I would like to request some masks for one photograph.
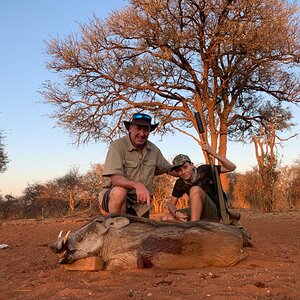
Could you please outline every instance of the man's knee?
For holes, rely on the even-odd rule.
[[[126,189],[122,187],[113,187],[110,192],[110,198],[123,199],[125,200],[127,196],[127,189]]]
[[[108,205],[107,205],[109,214],[110,213],[126,213],[126,205],[127,193],[127,189],[120,187],[113,187],[110,192],[108,200]]]
[[[120,204],[125,202],[127,197],[127,189],[126,189],[122,187],[113,187],[110,192],[109,197],[109,202],[112,202]]]
[[[104,189],[100,192],[99,197],[99,201],[98,201],[100,209],[100,211],[103,210],[106,212],[110,212],[110,208],[113,207],[117,207],[119,208],[124,206],[126,201],[127,195],[127,189],[120,187],[115,187],[108,189]]]

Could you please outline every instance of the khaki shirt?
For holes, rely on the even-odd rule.
[[[168,172],[172,166],[163,156],[158,147],[149,141],[147,141],[143,149],[142,153],[131,144],[129,134],[121,138],[112,142],[109,148],[104,165],[103,176],[121,175],[131,180],[140,182],[144,184],[152,196],[153,192],[153,180],[155,175],[160,175]],[[129,193],[135,193],[135,191],[129,191]],[[108,188],[110,184],[110,179],[109,181],[108,180]]]

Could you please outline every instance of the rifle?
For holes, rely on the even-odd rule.
[[[212,174],[213,182],[216,188],[220,209],[221,217],[224,224],[230,224],[230,221],[225,201],[222,187],[219,174],[216,167],[214,165],[211,157],[207,152],[207,157],[210,165]],[[200,133],[200,138],[202,141],[206,141],[206,139],[204,133],[205,132],[201,118],[199,112],[194,112],[194,114],[196,121],[199,133]]]

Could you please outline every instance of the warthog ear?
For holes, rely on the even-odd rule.
[[[112,217],[114,218],[109,218],[104,222],[106,227],[109,228],[121,229],[122,228],[126,226],[130,223],[129,219],[128,219],[124,217]]]

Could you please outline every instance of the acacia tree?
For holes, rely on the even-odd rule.
[[[102,176],[103,172],[103,165],[99,164],[92,164],[90,169],[83,177],[82,175],[81,184],[81,188],[83,189],[84,193],[84,201],[90,204],[89,205],[90,210],[95,211],[99,211],[98,204],[98,198],[99,190],[103,190],[102,189],[104,185],[104,177]]]
[[[255,153],[258,164],[258,171],[260,175],[262,182],[263,195],[262,208],[265,212],[271,212],[273,204],[274,196],[274,189],[277,178],[279,173],[277,169],[278,165],[278,161],[275,152],[275,140],[276,142],[275,128],[274,124],[270,127],[270,132],[266,132],[262,127],[260,134],[253,136],[253,142],[255,146]]]
[[[59,178],[55,180],[55,181],[60,192],[68,202],[69,207],[69,211],[70,213],[74,212],[76,203],[76,198],[79,190],[81,189],[80,186],[82,175],[79,174],[79,171],[77,167],[72,167],[70,171],[62,177]]]
[[[134,112],[143,110],[151,112],[160,123],[157,130],[161,134],[178,131],[187,135],[199,142],[199,136],[195,130],[188,130],[196,125],[193,111],[199,111],[202,118],[208,125],[206,134],[210,134],[211,146],[221,154],[225,156],[228,137],[239,140],[251,137],[266,113],[262,108],[267,99],[272,105],[280,107],[283,102],[295,103],[300,101],[299,76],[294,76],[300,61],[299,33],[300,29],[296,6],[280,0],[254,0],[248,1],[236,0],[206,0],[131,0],[125,8],[115,11],[104,21],[94,16],[87,25],[80,25],[80,35],[71,35],[63,39],[53,38],[47,44],[47,52],[50,57],[46,68],[61,74],[62,84],[46,82],[41,92],[46,103],[53,104],[55,108],[52,116],[75,137],[77,143],[87,142],[91,139],[109,141],[122,131],[121,121],[129,116]]]
[[[287,138],[280,137],[279,133],[293,126],[294,124],[290,122],[291,116],[290,112],[277,107],[272,107],[267,102],[266,107],[265,119],[261,122],[258,133],[252,135],[252,139],[255,149],[255,154],[258,165],[258,170],[261,180],[261,187],[263,192],[262,199],[262,209],[267,212],[272,211],[275,197],[275,188],[279,173],[279,159],[278,146],[282,144],[285,141],[296,136],[296,133]]]

